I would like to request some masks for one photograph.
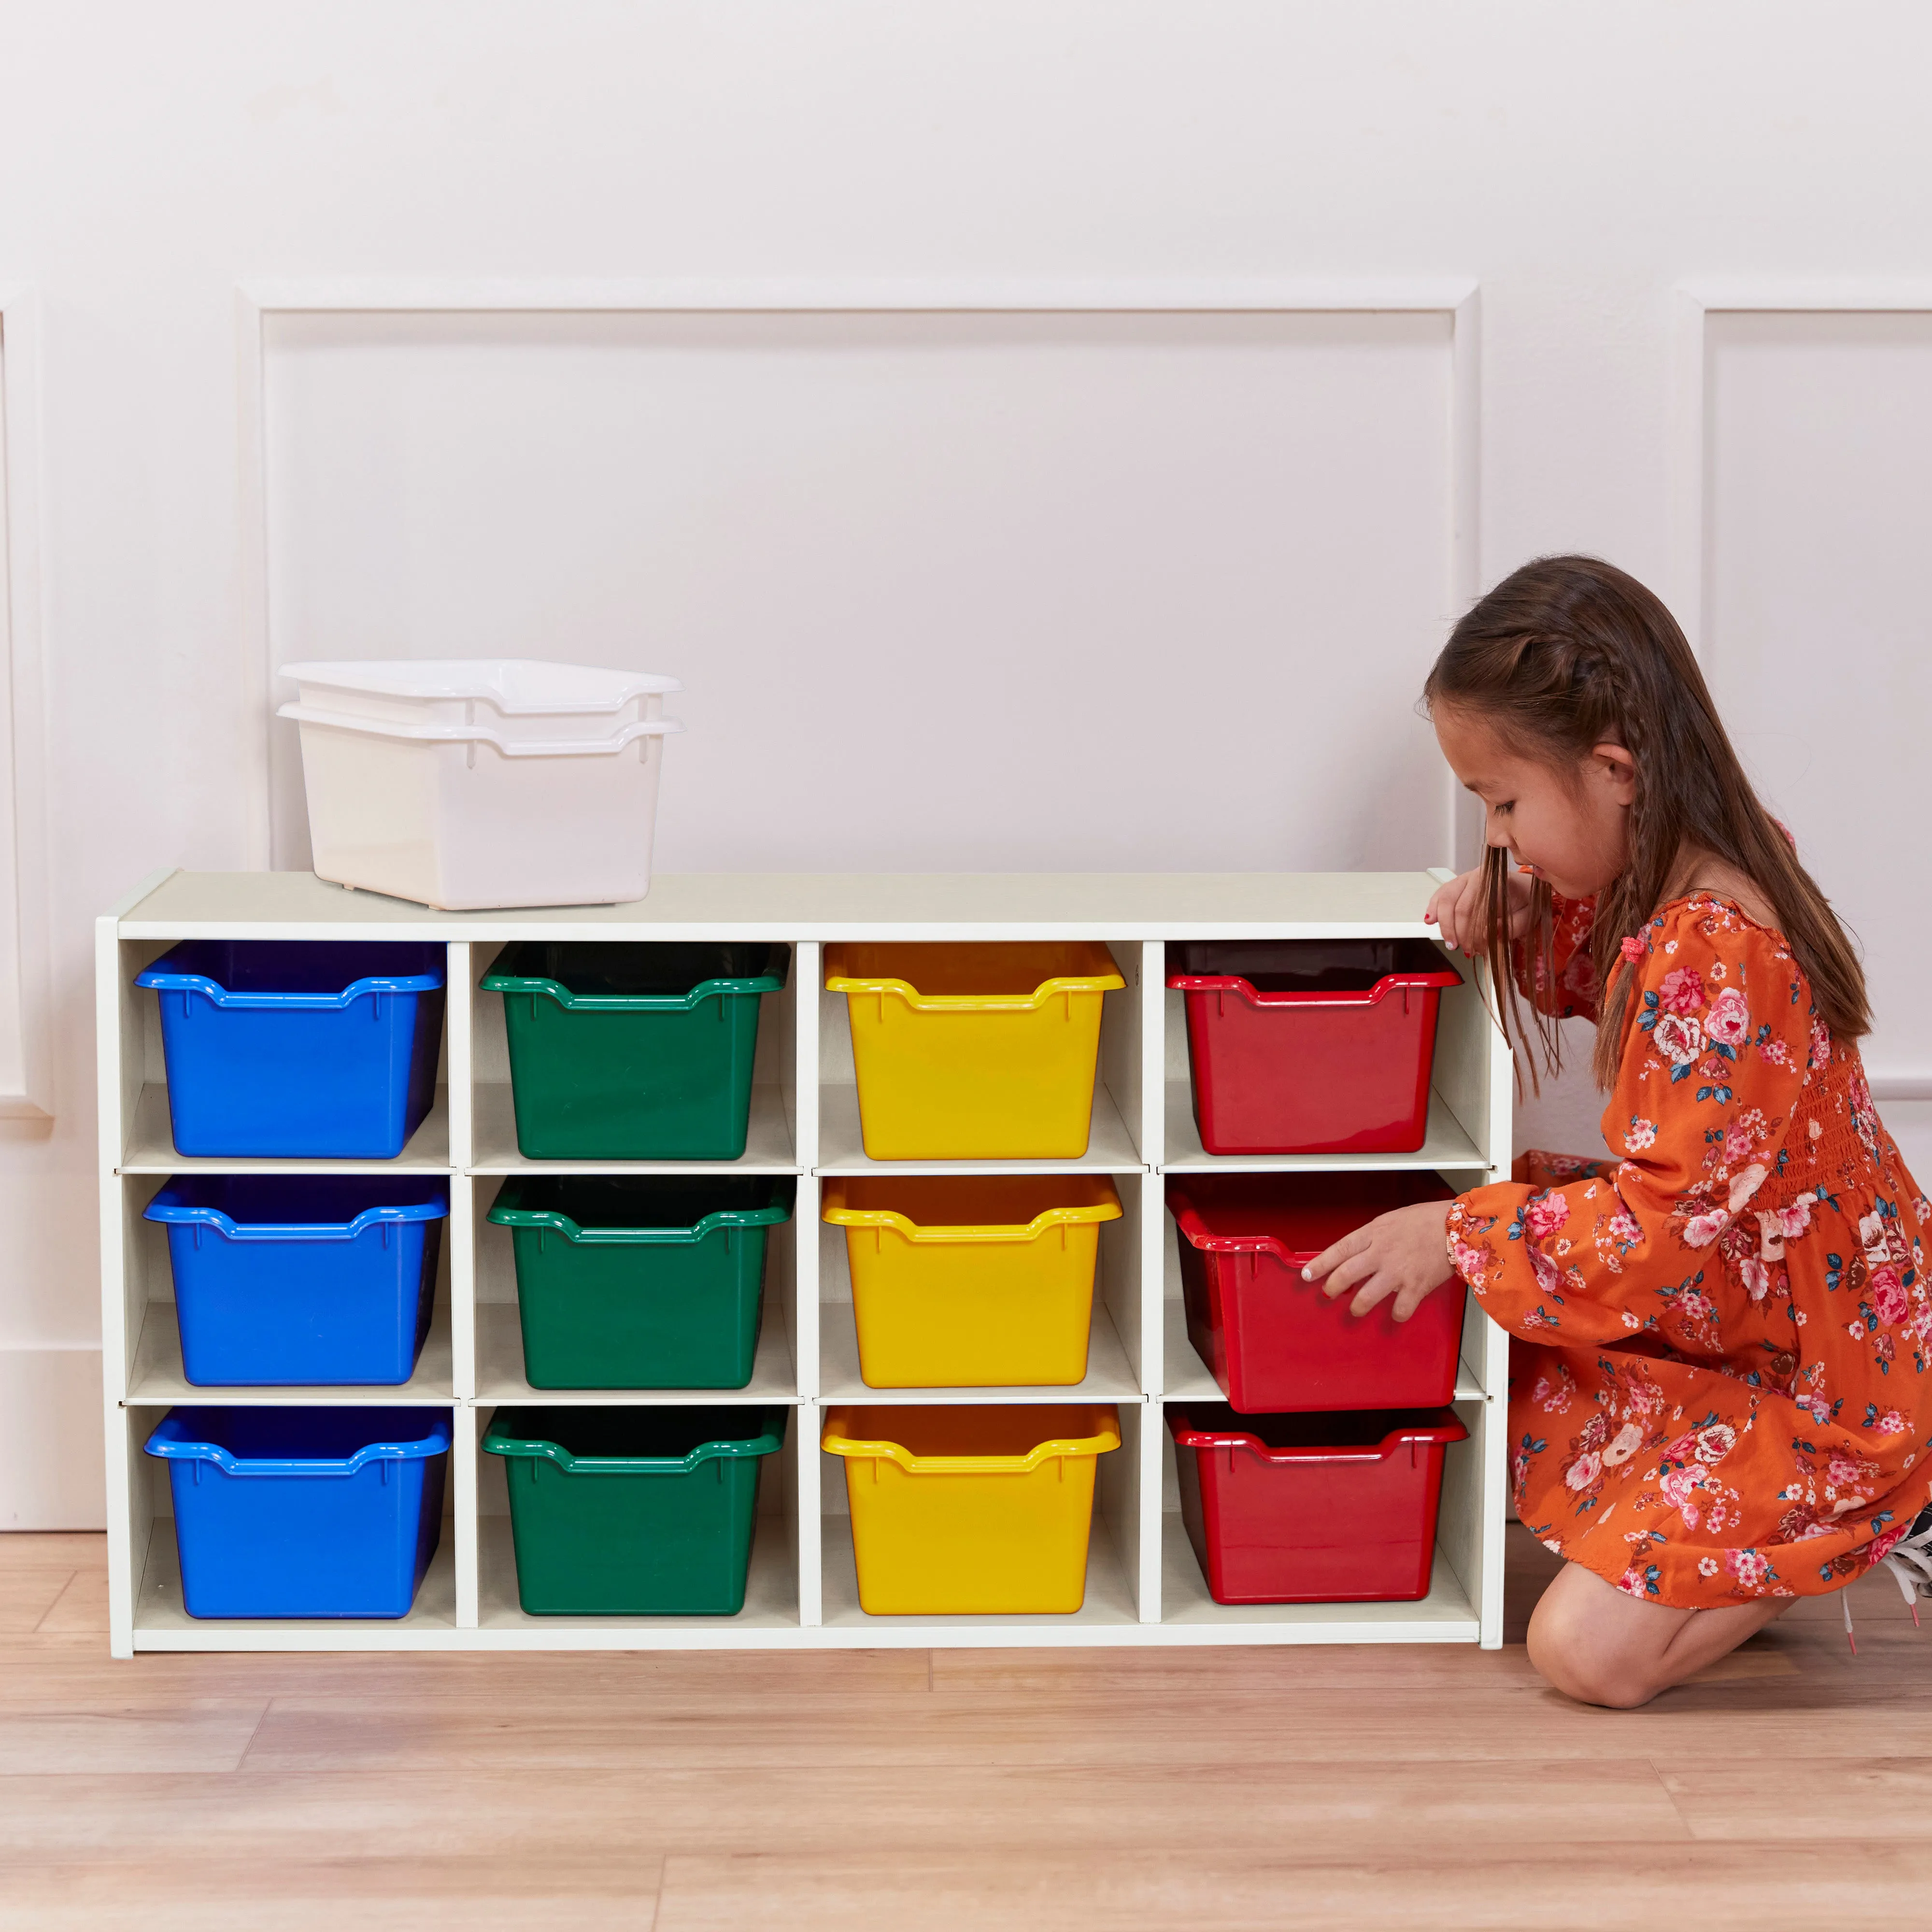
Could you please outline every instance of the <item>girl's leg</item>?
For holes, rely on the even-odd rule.
[[[1792,1598],[1767,1598],[1740,1605],[1698,1610],[1676,1609],[1634,1598],[1575,1562],[1568,1562],[1547,1588],[1530,1621],[1527,1644],[1532,1664],[1552,1686],[1581,1702],[1617,1708],[1636,1708],[1729,1652],[1792,1606]]]

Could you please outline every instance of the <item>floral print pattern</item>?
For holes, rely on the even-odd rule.
[[[1527,1155],[1514,1181],[1466,1194],[1450,1209],[1448,1242],[1455,1269],[1513,1336],[1511,1481],[1521,1518],[1549,1547],[1634,1594],[1686,1609],[1833,1590],[1877,1561],[1907,1529],[1932,1487],[1932,1298],[1924,1248],[1932,1211],[1876,1116],[1855,1044],[1834,1041],[1814,1012],[1808,983],[1784,939],[1723,899],[1700,894],[1672,903],[1622,948],[1634,971],[1629,1038],[1603,1124],[1613,1161]],[[1558,901],[1554,973],[1526,960],[1524,991],[1546,1011],[1592,1013],[1574,970],[1591,943],[1588,902]]]

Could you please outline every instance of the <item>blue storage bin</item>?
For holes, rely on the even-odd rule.
[[[158,993],[172,1128],[176,1150],[187,1156],[387,1159],[398,1156],[432,1106],[443,1008],[447,952],[441,944],[388,942],[191,940],[176,946],[137,976],[136,984]]]
[[[166,1226],[185,1379],[195,1386],[398,1385],[410,1379],[430,1323],[439,1246],[449,1208],[446,1180],[393,1175],[347,1176],[267,1174],[176,1176],[148,1203],[144,1217]]]
[[[451,1431],[448,1412],[418,1408],[190,1408],[171,1409],[147,1439],[146,1453],[168,1460],[185,1610],[196,1618],[400,1618],[407,1613],[439,1542]]]

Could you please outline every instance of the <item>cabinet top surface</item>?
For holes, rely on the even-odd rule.
[[[381,928],[391,938],[490,939],[542,932],[553,937],[660,937],[736,928],[748,936],[831,939],[918,932],[928,937],[963,936],[994,926],[1006,933],[1108,938],[1294,936],[1287,928],[1401,936],[1431,933],[1421,919],[1436,878],[1419,872],[1330,873],[724,874],[658,874],[647,899],[627,904],[451,913],[327,884],[308,872],[170,873],[116,908],[123,937],[320,937],[349,925]]]

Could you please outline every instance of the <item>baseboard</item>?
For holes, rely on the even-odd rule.
[[[98,1348],[0,1348],[0,1531],[99,1530],[105,1527],[104,1446],[100,1421],[100,1354]]]

